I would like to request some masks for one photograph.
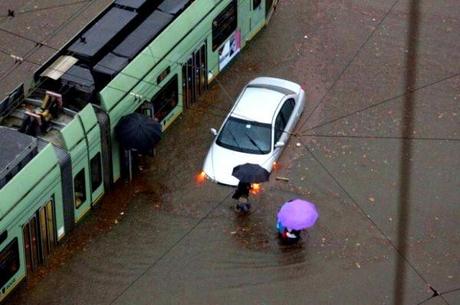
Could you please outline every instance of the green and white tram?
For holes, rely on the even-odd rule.
[[[116,0],[107,7],[34,74],[32,89],[25,93],[23,84],[8,95],[0,104],[0,222],[0,302],[4,299],[17,285],[46,260],[52,250],[74,226],[125,172],[126,152],[115,135],[115,128],[122,117],[134,112],[155,117],[165,130],[184,111],[198,100],[209,84],[235,57],[251,38],[268,23],[277,0]]]

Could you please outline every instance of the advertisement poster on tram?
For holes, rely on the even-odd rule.
[[[219,69],[221,70],[239,53],[241,46],[241,35],[239,30],[236,30],[230,37],[220,48],[218,51],[219,53]]]

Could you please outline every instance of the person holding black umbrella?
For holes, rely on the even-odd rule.
[[[154,147],[158,144],[162,136],[162,125],[155,119],[138,112],[134,112],[122,117],[115,127],[115,134],[117,139],[122,146],[125,159],[122,170],[127,172],[127,176],[132,180],[133,168],[137,168],[140,172],[142,168],[139,161],[142,159],[142,155],[152,155],[154,151]]]
[[[146,115],[136,112],[122,117],[115,127],[115,132],[117,139],[124,148],[130,150],[135,150],[140,153],[146,154],[153,150],[160,140],[162,135],[162,125],[157,121]]]
[[[245,213],[249,211],[251,207],[250,203],[248,202],[249,194],[249,193],[251,189],[251,184],[247,182],[244,182],[240,181],[232,197],[234,199],[238,200],[237,204],[236,205],[236,210],[240,212],[245,212]]]
[[[251,206],[248,201],[249,195],[251,188],[251,183],[257,183],[264,182],[269,180],[270,173],[264,168],[257,164],[246,163],[246,164],[239,165],[233,168],[232,175],[239,179],[239,183],[232,197],[234,199],[238,200],[238,203],[236,205],[236,210],[242,212],[246,213],[250,210]]]

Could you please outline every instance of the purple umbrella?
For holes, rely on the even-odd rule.
[[[314,204],[302,199],[295,199],[287,202],[283,204],[283,205],[278,213],[278,221],[285,227],[291,230],[301,230],[306,229],[314,225],[319,216],[318,212]]]

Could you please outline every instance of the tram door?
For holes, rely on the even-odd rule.
[[[36,270],[39,265],[45,263],[49,254],[50,254],[55,245],[54,224],[54,215],[52,201],[49,201],[46,205],[40,208],[33,216],[28,223],[23,226],[23,232],[27,271],[28,272],[32,272]]]
[[[266,16],[265,18],[266,13],[263,9],[263,5],[262,0],[253,0],[250,2],[251,8],[250,26],[249,35],[250,37],[256,34],[259,29],[264,25]]]
[[[269,15],[273,5],[273,0],[266,0],[266,17],[268,17],[268,15]]]
[[[275,8],[278,3],[278,0],[266,0],[265,12],[266,16],[266,21],[268,22],[272,15]]]
[[[206,44],[204,44],[190,56],[187,61],[182,67],[182,79],[183,99],[184,103],[187,108],[197,101],[199,97],[207,88],[207,65]]]

